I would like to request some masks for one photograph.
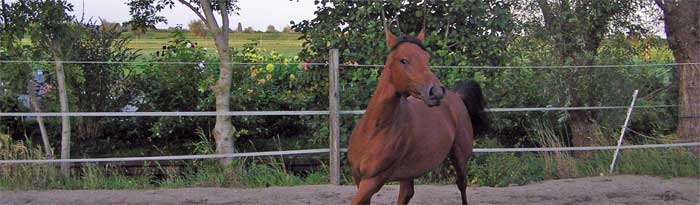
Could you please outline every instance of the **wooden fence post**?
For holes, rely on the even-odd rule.
[[[339,148],[340,138],[339,130],[340,126],[339,119],[340,121],[339,108],[339,86],[338,82],[339,76],[339,53],[338,49],[331,49],[329,53],[329,126],[330,134],[329,138],[330,160],[329,175],[331,184],[336,185],[340,185],[340,157]]]

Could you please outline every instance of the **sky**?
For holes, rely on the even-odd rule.
[[[297,1],[283,0],[239,0],[240,16],[232,15],[231,18],[230,28],[235,29],[238,22],[242,23],[243,29],[250,26],[257,30],[265,31],[268,25],[273,25],[279,30],[286,26],[290,25],[290,21],[298,22],[302,20],[309,20],[313,18],[315,9],[314,0],[301,0]],[[127,0],[68,0],[74,7],[73,15],[79,18],[84,15],[86,19],[92,17],[95,21],[100,17],[111,22],[123,22],[130,21],[129,8],[126,4]],[[190,10],[178,2],[173,9],[167,9],[158,14],[168,19],[167,24],[161,23],[156,26],[158,28],[164,28],[173,27],[179,24],[186,28],[188,23],[193,20],[198,20],[198,17]]]

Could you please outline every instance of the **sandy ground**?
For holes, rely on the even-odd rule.
[[[522,186],[515,186],[502,188],[480,187],[469,187],[468,192],[470,204],[700,204],[700,178],[684,178],[664,179],[657,177],[621,175],[621,176],[584,178],[556,180]],[[315,186],[276,187],[253,189],[199,188],[143,190],[69,190],[0,192],[0,204],[325,204],[348,204],[356,191],[354,186],[313,185]],[[411,204],[459,204],[459,193],[455,186],[443,186],[421,185],[416,187],[416,193]],[[392,185],[384,187],[373,199],[373,204],[395,204],[399,186]]]

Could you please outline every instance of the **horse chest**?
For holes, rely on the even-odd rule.
[[[402,126],[371,133],[363,133],[367,136],[354,139],[363,143],[351,143],[350,159],[353,166],[357,165],[358,170],[362,170],[362,175],[371,176],[384,172],[389,172],[391,181],[406,178],[414,178],[419,176],[439,165],[448,155],[454,140],[454,129],[449,126],[451,123],[440,119],[431,119],[432,117],[422,118],[427,121],[420,120],[412,121],[404,121]],[[354,144],[363,146],[352,146]]]

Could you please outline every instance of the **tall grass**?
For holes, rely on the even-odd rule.
[[[575,159],[569,152],[563,152],[558,151],[554,152],[547,152],[541,153],[545,178],[567,178],[576,177],[579,175]],[[552,128],[554,126],[548,126],[542,122],[535,122],[536,130],[530,135],[534,142],[538,143],[540,147],[549,147],[556,148],[565,147],[566,143],[562,139]]]
[[[327,169],[323,168],[296,175],[287,171],[282,160],[277,158],[263,159],[250,158],[235,160],[230,166],[224,167],[220,166],[217,160],[198,160],[190,161],[179,167],[171,166],[161,166],[158,162],[147,163],[142,167],[130,172],[122,168],[112,165],[85,164],[78,170],[74,169],[71,177],[65,179],[56,167],[51,165],[0,165],[0,190],[69,189],[129,189],[203,187],[252,187],[285,186],[308,184],[322,184],[327,183]],[[31,142],[13,141],[6,135],[0,135],[0,160],[25,159],[42,159],[44,155],[39,146],[31,146]],[[200,141],[192,145],[197,154],[210,154],[214,153],[213,145],[210,137],[201,130],[199,132]]]
[[[162,166],[157,163],[146,163],[143,167],[128,171],[111,165],[103,165],[87,164],[74,171],[72,177],[64,178],[56,167],[49,165],[0,165],[0,190],[55,189],[137,189],[160,188],[205,187],[254,187],[285,186],[327,183],[328,170],[324,167],[304,173],[292,173],[284,167],[284,158],[248,158],[235,160],[230,166],[224,167],[220,166],[217,160],[195,160],[186,162],[182,167]],[[612,156],[612,151],[595,151],[586,159],[573,158],[570,152],[538,153],[481,153],[475,154],[469,164],[468,180],[472,185],[485,186],[508,186],[514,184],[520,185],[544,180],[577,177],[606,175]],[[700,159],[693,157],[684,147],[671,149],[653,149],[621,150],[614,174],[636,174],[669,177],[700,177]],[[29,142],[13,141],[6,135],[0,135],[0,159],[42,159],[44,155],[40,147]],[[418,184],[454,184],[454,171],[449,163],[445,163],[440,167],[417,180]],[[543,146],[564,146],[560,136],[554,131],[543,126],[530,135]],[[192,145],[197,154],[213,154],[212,138],[200,130],[199,135],[200,140]],[[477,139],[477,148],[491,148],[504,147],[493,138]],[[343,178],[347,185],[352,183],[349,167],[343,166]]]

